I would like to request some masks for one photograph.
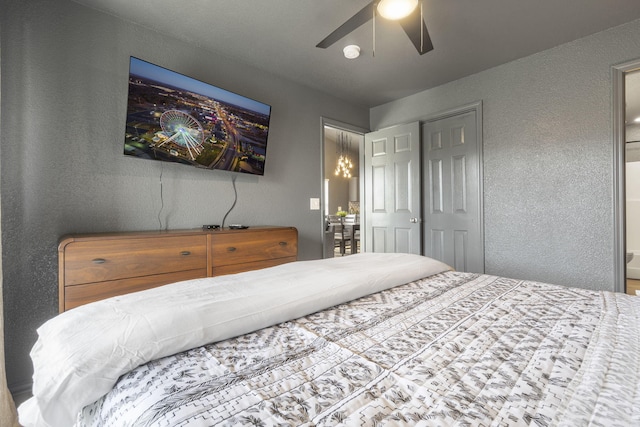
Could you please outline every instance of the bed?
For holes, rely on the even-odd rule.
[[[362,253],[352,256],[313,261],[300,261],[246,273],[185,281],[91,303],[66,312],[43,324],[31,355],[34,363],[34,396],[19,407],[20,422],[26,426],[210,426],[217,425],[284,426],[449,426],[640,425],[640,301],[637,297],[478,274],[456,272],[440,262],[419,255]]]

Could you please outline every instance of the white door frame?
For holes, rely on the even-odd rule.
[[[625,73],[640,70],[640,59],[635,60],[612,66],[611,70],[612,84],[612,117],[613,163],[613,204],[614,226],[614,292],[625,292],[626,286],[626,209],[625,166],[626,157],[625,146]]]

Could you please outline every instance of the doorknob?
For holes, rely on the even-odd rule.
[[[420,223],[421,221],[421,219],[419,218],[410,218],[409,221],[411,223]]]

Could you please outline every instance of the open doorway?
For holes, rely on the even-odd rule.
[[[626,292],[635,296],[640,290],[640,70],[625,73],[625,181],[626,229],[625,233],[626,243]]]
[[[640,157],[638,157],[636,140],[640,140],[640,82],[640,59],[612,67],[613,95],[613,131],[614,153],[614,229],[615,244],[614,251],[614,291],[635,294],[635,285],[640,285],[640,277],[636,283],[633,272],[629,273],[631,268],[635,267],[634,259],[640,251],[634,247],[640,245],[640,236],[636,236],[639,228],[636,209],[640,211],[640,207],[635,206],[636,199],[640,197],[640,189],[636,188],[635,176],[636,162],[640,163]]]
[[[322,125],[322,147],[323,157],[322,168],[323,172],[322,183],[322,213],[324,257],[345,256],[361,251],[360,220],[360,205],[362,201],[361,180],[362,175],[361,158],[362,149],[366,130],[347,124],[323,118]]]

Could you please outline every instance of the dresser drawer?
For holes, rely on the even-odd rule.
[[[210,276],[216,276],[239,273],[249,271],[276,266],[278,265],[296,261],[297,257],[296,256],[281,258],[260,260],[247,263],[243,263],[224,265],[213,267]]]
[[[107,239],[74,241],[68,244],[64,251],[64,268],[62,272],[65,286],[115,280],[182,271],[202,269],[207,270],[207,240],[205,235],[194,235],[192,236],[168,236],[148,238],[137,238]]]
[[[215,272],[217,267],[240,264],[258,263],[262,261],[289,258],[294,261],[297,256],[297,230],[293,228],[278,228],[269,230],[249,231],[212,235],[211,264]]]
[[[203,278],[207,276],[207,269],[199,269],[155,275],[142,276],[138,277],[107,281],[73,285],[64,287],[64,293],[62,298],[63,304],[60,309],[61,312],[92,302],[101,300],[112,297],[140,291],[176,282],[193,279]]]

